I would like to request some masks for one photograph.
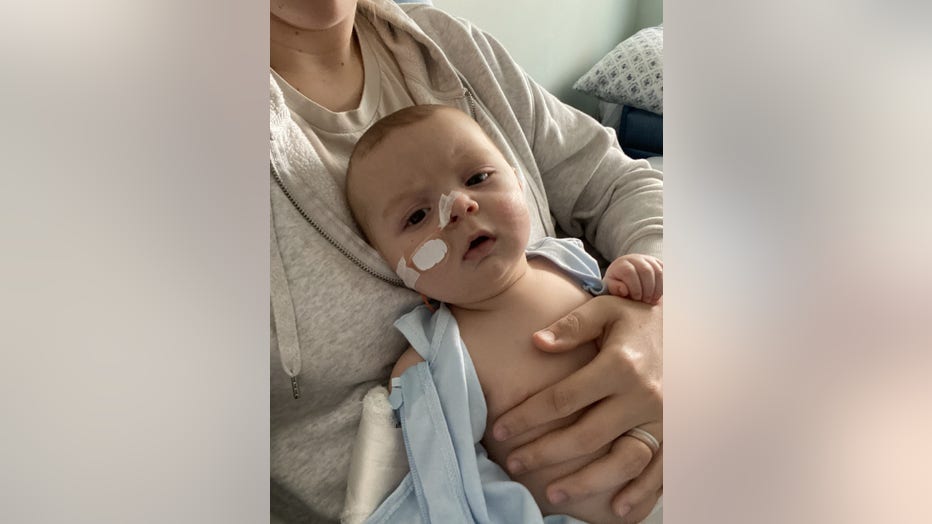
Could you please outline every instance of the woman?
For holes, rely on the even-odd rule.
[[[533,211],[532,238],[554,233],[551,215],[566,233],[586,236],[608,259],[632,251],[659,256],[662,231],[662,180],[645,162],[627,159],[614,144],[613,136],[587,117],[564,106],[527,78],[497,42],[470,25],[424,5],[402,9],[387,0],[274,0],[270,6],[272,79],[270,83],[272,340],[271,345],[271,439],[272,513],[283,520],[336,521],[342,506],[352,442],[359,422],[359,400],[372,385],[383,384],[406,343],[390,323],[420,301],[361,239],[342,198],[346,163],[355,140],[378,118],[411,104],[439,103],[458,107],[472,115],[528,179],[527,199]],[[579,373],[535,395],[494,423],[495,434],[506,439],[547,421],[587,408],[588,412],[566,431],[546,435],[509,455],[508,468],[531,469],[573,458],[553,452],[557,448],[579,449],[579,456],[613,441],[612,454],[549,486],[548,495],[553,501],[578,499],[594,492],[617,491],[612,507],[635,521],[646,516],[662,489],[662,449],[656,453],[626,432],[645,423],[661,421],[661,309],[608,297],[590,302],[552,330],[556,341],[538,340],[545,350],[570,350],[583,341],[602,336],[602,354]]]

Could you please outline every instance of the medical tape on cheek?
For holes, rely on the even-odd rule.
[[[420,275],[417,271],[408,267],[404,257],[401,257],[396,268],[396,273],[402,280],[406,287],[411,289],[415,289],[415,285]]]
[[[445,258],[448,251],[448,247],[444,241],[438,238],[434,238],[426,241],[416,249],[411,261],[415,266],[422,271],[428,270],[440,263]],[[405,258],[401,257],[396,267],[395,273],[402,279],[406,287],[414,289],[420,275],[418,271],[409,267]]]
[[[458,196],[463,194],[457,191],[452,191],[449,195],[443,194],[440,198],[438,207],[439,225],[439,229],[444,229],[449,222],[451,217],[453,204]]]
[[[412,261],[416,267],[422,271],[425,271],[435,266],[444,259],[448,250],[446,243],[438,237],[427,241],[418,248],[412,257]]]
[[[426,241],[417,249],[412,257],[412,263],[422,271],[426,271],[440,263],[445,257],[448,250],[446,243],[437,237]],[[453,191],[448,195],[441,195],[438,207],[438,213],[441,231],[449,222],[454,201],[461,193]],[[399,261],[395,271],[407,287],[413,289],[421,273],[408,267],[406,260],[403,256]]]

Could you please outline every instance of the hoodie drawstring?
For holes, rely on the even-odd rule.
[[[302,364],[293,303],[275,230],[274,223],[270,220],[271,227],[270,242],[271,258],[270,275],[271,315],[275,326],[277,342],[281,363],[286,374],[291,378],[292,392],[295,399],[299,399],[301,395],[298,379]]]

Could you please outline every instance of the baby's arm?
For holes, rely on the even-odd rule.
[[[651,304],[656,304],[663,295],[663,262],[652,256],[637,254],[628,254],[615,259],[609,266],[603,279],[610,293],[617,296],[629,298]]]
[[[425,360],[410,346],[401,356],[396,363],[391,374],[391,378],[400,377],[406,369]],[[389,390],[392,388],[389,384]]]

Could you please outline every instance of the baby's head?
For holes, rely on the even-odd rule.
[[[424,105],[405,108],[378,121],[359,140],[350,159],[346,185],[348,202],[354,217],[371,244],[396,271],[408,287],[444,302],[463,305],[494,296],[523,272],[530,227],[528,210],[517,173],[477,123],[461,111],[447,106]]]

